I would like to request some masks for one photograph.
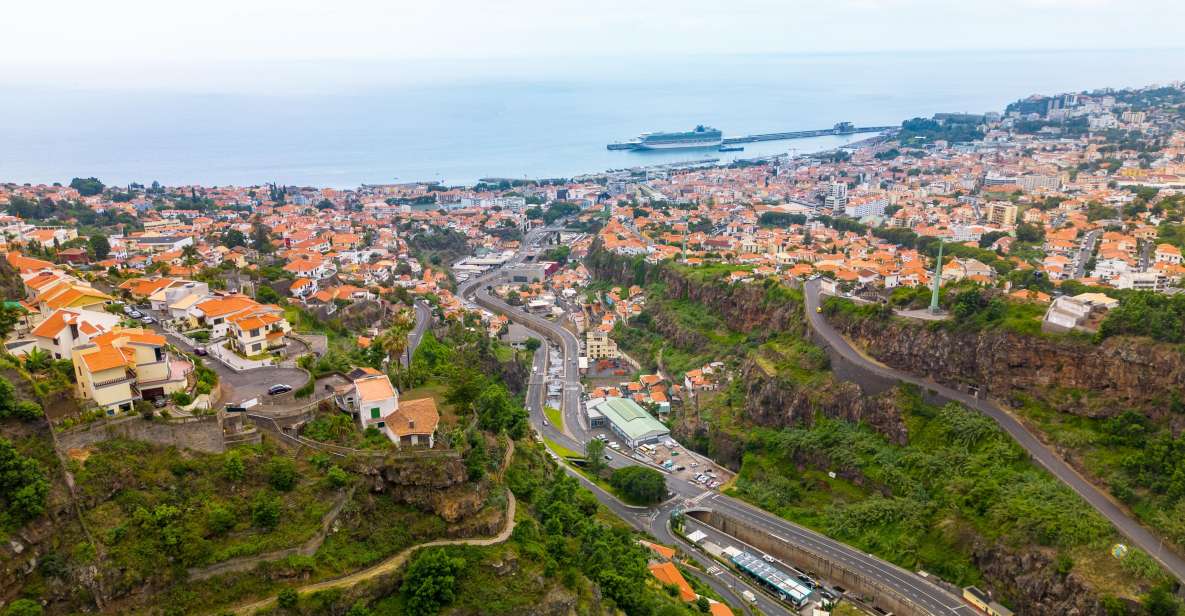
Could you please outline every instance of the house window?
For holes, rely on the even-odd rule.
[[[380,409],[376,407],[377,408],[372,408],[370,411],[372,419],[376,419],[380,417]]]
[[[381,421],[377,424],[378,429],[379,428],[384,428],[385,426],[385,422]]]
[[[260,330],[256,329],[252,329],[251,331],[250,329],[249,337],[253,338],[258,336]]]
[[[252,345],[252,350],[255,351],[259,351],[261,346],[259,343],[256,343]]]

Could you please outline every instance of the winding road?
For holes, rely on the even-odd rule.
[[[704,489],[700,484],[669,476],[666,484],[675,496],[657,507],[643,508],[627,506],[565,465],[565,469],[576,478],[613,512],[628,523],[668,545],[681,544],[666,525],[671,513],[687,506],[711,509],[761,528],[777,539],[800,546],[857,571],[868,578],[895,589],[926,612],[937,615],[971,615],[976,612],[959,598],[915,574],[854,548],[721,493]],[[487,309],[502,314],[539,334],[547,343],[535,355],[536,368],[528,388],[527,404],[533,426],[545,437],[568,449],[580,451],[591,436],[585,428],[580,414],[582,389],[578,367],[579,342],[573,333],[559,324],[508,305],[490,292],[489,286],[502,275],[497,270],[459,285],[459,294]],[[562,408],[564,422],[563,431],[552,425],[544,425],[542,406],[546,373],[547,347],[555,344],[562,352],[564,386]],[[748,612],[749,606],[737,596],[747,585],[725,568],[718,574],[723,583],[712,586],[735,605],[741,605]],[[765,614],[790,614],[790,608],[758,592],[756,608]],[[553,229],[539,229],[528,234],[519,253],[509,264],[520,263],[530,248]],[[694,550],[683,550],[706,569],[716,563]],[[637,462],[614,451],[610,466],[617,467]]]
[[[1185,581],[1185,560],[1164,546],[1162,541],[1132,517],[1098,488],[1089,482],[1059,456],[1047,447],[1014,416],[991,400],[978,398],[926,379],[875,363],[854,349],[817,310],[820,306],[820,282],[816,280],[804,284],[805,309],[811,328],[831,350],[852,366],[878,377],[910,383],[935,392],[940,396],[975,410],[991,418],[1021,446],[1038,463],[1075,492],[1105,518],[1132,543],[1146,552],[1160,563],[1168,572],[1179,580]]]

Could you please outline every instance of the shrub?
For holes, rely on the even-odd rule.
[[[215,505],[211,507],[207,514],[207,521],[206,526],[210,533],[214,535],[221,535],[233,528],[235,521],[235,516],[230,510],[222,506]]]
[[[306,384],[295,390],[294,394],[296,398],[301,399],[307,398],[311,396],[315,387],[315,379],[310,378],[310,379]]]
[[[259,494],[252,504],[252,520],[254,525],[261,528],[271,530],[279,524],[280,508],[279,500],[266,494]]]
[[[173,392],[170,397],[173,403],[180,407],[184,407],[190,405],[193,401],[192,396],[188,393],[183,391]]]
[[[23,420],[32,420],[39,419],[45,415],[41,406],[35,402],[27,400],[21,400],[16,403],[12,412],[13,416]]]
[[[278,594],[277,600],[279,607],[286,609],[290,609],[297,606],[299,599],[298,593],[293,588],[286,588]]]
[[[328,470],[327,477],[331,485],[338,487],[346,485],[349,481],[349,474],[340,467],[335,465]]]
[[[296,468],[293,462],[286,458],[277,456],[272,458],[268,465],[267,471],[269,484],[277,490],[286,492],[292,490],[295,486],[297,482],[297,473]]]
[[[43,608],[37,603],[28,599],[17,599],[6,608],[3,612],[4,616],[41,616],[43,613]]]
[[[232,451],[225,456],[223,467],[223,474],[226,479],[233,482],[241,481],[245,476],[245,464],[238,453]]]

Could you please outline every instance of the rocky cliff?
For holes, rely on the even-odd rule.
[[[887,437],[893,443],[906,444],[907,432],[900,412],[889,396],[866,397],[858,385],[829,377],[818,379],[808,385],[767,373],[757,362],[750,360],[744,363],[740,378],[744,394],[744,416],[759,426],[775,428],[797,425],[810,425],[817,416],[866,424]]]
[[[1031,615],[1056,614],[1070,616],[1103,616],[1107,613],[1097,596],[1072,572],[1064,574],[1058,572],[1055,561],[1046,553],[1032,548],[1022,547],[1010,547],[998,544],[982,544],[976,546],[972,554],[975,564],[992,587],[1005,595],[1017,614],[1022,616]]]
[[[1185,392],[1185,353],[1175,346],[1140,339],[1110,338],[1097,345],[1067,338],[1024,335],[1002,330],[966,331],[909,322],[899,319],[881,320],[838,315],[830,318],[837,329],[866,349],[876,359],[888,365],[947,384],[975,384],[986,390],[987,394],[1000,400],[1015,400],[1020,393],[1043,401],[1060,411],[1088,417],[1105,417],[1135,408],[1156,419],[1168,413],[1175,393]]]
[[[373,492],[387,494],[397,502],[410,505],[436,514],[451,524],[473,517],[483,508],[490,488],[487,482],[469,482],[464,462],[460,456],[446,452],[438,456],[420,456],[405,458],[388,458],[381,467],[370,470]]]

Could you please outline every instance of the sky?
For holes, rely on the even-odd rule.
[[[461,68],[477,74],[508,65],[573,69],[592,58],[615,58],[625,66],[633,58],[675,57],[700,54],[851,53],[904,50],[933,51],[1041,49],[1083,49],[1180,48],[1177,26],[1185,19],[1185,2],[1178,0],[407,0],[203,0],[196,2],[163,2],[159,0],[41,0],[5,3],[5,29],[0,39],[0,72],[8,83],[94,88],[141,87],[247,90],[269,80],[273,86],[299,77],[326,84],[369,78],[428,80]]]

